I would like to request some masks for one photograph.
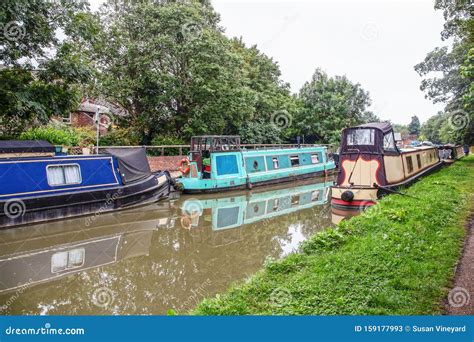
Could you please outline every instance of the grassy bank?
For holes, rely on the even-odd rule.
[[[357,315],[400,314],[404,315],[423,314],[438,314],[442,312],[442,301],[452,284],[454,266],[459,259],[465,234],[464,224],[474,201],[474,156],[469,156],[451,166],[421,180],[404,191],[411,196],[392,195],[383,199],[363,215],[342,223],[337,227],[315,235],[302,246],[301,253],[291,255],[280,261],[270,263],[246,283],[235,286],[225,294],[203,301],[193,313],[197,314],[214,315],[280,314],[317,315],[340,314]]]

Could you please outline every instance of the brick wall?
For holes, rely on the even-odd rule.
[[[89,127],[95,129],[95,124],[93,116],[93,114],[89,114],[85,112],[78,112],[80,111],[71,113],[71,126],[74,127]],[[103,125],[105,125],[109,124],[109,118],[105,115],[101,115],[101,116],[100,120]],[[101,136],[102,135],[104,135],[108,130],[106,127],[102,126],[99,128]]]
[[[156,171],[160,170],[177,171],[179,168],[179,163],[183,156],[157,156],[153,157],[148,157],[148,161],[150,165],[150,167],[153,172]]]

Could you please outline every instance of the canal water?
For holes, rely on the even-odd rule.
[[[178,313],[187,313],[203,299],[225,291],[232,284],[244,281],[261,268],[267,260],[279,259],[297,250],[298,246],[316,232],[331,226],[330,191],[331,179],[325,178],[308,182],[288,183],[284,186],[260,188],[249,192],[236,192],[213,195],[191,196],[174,194],[170,199],[151,205],[109,214],[98,213],[92,216],[0,231],[0,314],[36,314],[59,315],[113,314],[166,314],[171,309]]]

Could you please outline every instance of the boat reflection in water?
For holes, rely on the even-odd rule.
[[[169,216],[169,204],[163,203],[114,213],[60,221],[0,231],[0,293],[21,288],[27,285],[37,284],[54,280],[65,276],[92,268],[114,263],[120,260],[142,255],[147,255],[153,231],[161,227],[165,228],[175,224]]]
[[[331,210],[331,220],[334,225],[338,224],[342,221],[346,219],[350,219],[352,217],[357,216],[364,212],[365,209],[353,210],[345,210],[339,209],[332,207]]]
[[[193,308],[203,298],[225,291],[233,282],[242,281],[260,269],[267,258],[280,258],[294,251],[300,243],[316,232],[330,226],[330,208],[327,202],[330,183],[320,179],[318,183],[293,183],[291,188],[269,188],[260,192],[240,192],[228,197],[201,197],[197,200],[185,196],[139,208],[0,231],[0,314],[165,314],[170,308],[182,313]]]
[[[243,225],[249,224],[287,214],[300,210],[310,208],[316,205],[322,205],[328,202],[330,188],[334,182],[324,182],[322,183],[303,185],[293,188],[286,188],[235,196],[236,197],[210,198],[207,199],[202,197],[185,200],[182,207],[181,227],[188,229],[205,224],[210,222],[214,231],[239,227]]]

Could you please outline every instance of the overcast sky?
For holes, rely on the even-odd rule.
[[[290,83],[293,92],[297,92],[306,81],[310,80],[312,74],[318,66],[331,75],[345,75],[354,82],[360,83],[365,90],[369,91],[372,101],[371,110],[382,119],[389,119],[396,123],[408,124],[412,115],[418,115],[422,122],[444,107],[440,105],[433,105],[419,89],[421,79],[412,67],[423,60],[427,53],[437,46],[446,45],[439,37],[444,21],[441,12],[433,10],[434,0],[298,0],[294,1],[288,0],[212,0],[215,9],[221,16],[221,23],[228,37],[241,36],[248,45],[256,44],[261,51],[270,56],[280,65],[283,80]],[[103,0],[91,0],[93,10]]]

